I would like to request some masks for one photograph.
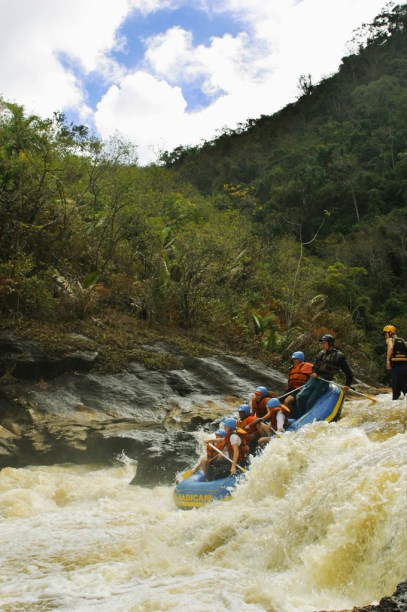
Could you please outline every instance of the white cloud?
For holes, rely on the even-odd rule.
[[[86,103],[86,93],[80,80],[58,59],[61,54],[76,64],[78,72],[85,74],[95,71],[109,78],[120,76],[124,72],[104,55],[121,42],[116,39],[116,31],[132,9],[138,8],[146,12],[170,3],[157,0],[53,0],[38,0],[34,3],[30,0],[0,0],[0,48],[3,68],[0,72],[0,91],[8,99],[23,104],[31,111],[50,116],[54,110],[75,109],[84,117],[91,112]]]
[[[144,72],[137,72],[125,77],[119,86],[111,86],[98,105],[95,115],[96,126],[103,139],[108,138],[117,132],[137,144],[140,160],[144,162],[154,158],[159,148],[167,148],[166,142],[177,143],[177,133],[184,128],[183,124],[188,117],[185,113],[186,103],[179,87],[172,87],[163,80],[159,80]]]
[[[34,11],[32,0],[0,0],[0,51],[2,58],[0,77],[0,91],[4,97],[25,105],[29,111],[49,116],[56,110],[75,110],[83,120],[93,121],[103,139],[118,131],[138,145],[141,163],[154,160],[156,149],[170,149],[179,145],[193,144],[212,138],[216,131],[226,126],[232,128],[250,118],[271,114],[295,98],[300,74],[310,74],[315,82],[337,70],[341,58],[346,52],[346,42],[351,38],[353,30],[379,13],[385,1],[379,0],[141,0],[36,0]],[[117,64],[108,53],[127,43],[117,35],[119,28],[133,10],[145,14],[165,8],[169,9],[183,4],[206,11],[212,16],[217,12],[229,17],[239,24],[239,34],[214,37],[206,44],[195,44],[194,33],[178,27],[171,27],[146,40],[147,49],[144,58],[131,70]],[[86,75],[93,74],[106,88],[95,110],[90,109],[84,84]],[[207,107],[189,111],[183,90],[191,86],[200,87],[211,101]]]
[[[189,54],[193,52],[192,33],[186,31],[179,27],[173,27],[165,32],[146,40],[148,47],[145,56],[145,60],[155,74],[159,76],[165,76],[168,81],[173,81],[185,74],[188,64],[190,63]]]
[[[340,3],[317,0],[303,0],[299,2],[265,2],[261,0],[225,0],[214,4],[212,10],[231,12],[241,25],[243,31],[235,36],[213,37],[208,45],[194,45],[192,33],[176,27],[149,39],[145,67],[154,78],[166,80],[170,86],[165,92],[172,99],[172,87],[200,80],[203,92],[214,98],[208,107],[188,113],[185,104],[172,107],[172,115],[167,114],[168,101],[165,94],[150,107],[145,104],[143,109],[145,124],[149,126],[148,134],[142,132],[143,123],[136,119],[136,104],[129,110],[126,118],[122,115],[121,122],[139,143],[140,162],[144,163],[153,159],[154,143],[159,141],[161,148],[171,149],[179,145],[195,144],[214,137],[216,131],[228,126],[232,128],[250,118],[255,118],[263,114],[271,114],[295,98],[298,93],[297,85],[300,74],[311,74],[314,83],[337,70],[341,57],[346,54],[346,42],[351,38],[353,30],[361,25],[363,21],[372,19],[381,9],[382,3],[377,0],[344,0]],[[169,123],[156,129],[157,104],[161,105],[163,115]],[[106,134],[109,126],[108,112],[102,100],[96,115],[104,109]],[[129,126],[137,124],[136,132]]]

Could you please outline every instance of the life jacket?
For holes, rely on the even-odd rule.
[[[394,338],[392,353],[390,359],[390,363],[400,363],[398,362],[407,363],[407,345],[404,339],[398,337]]]
[[[233,447],[230,441],[230,435],[237,434],[241,440],[239,447],[239,453],[237,463],[241,465],[241,466],[245,464],[249,455],[249,448],[246,441],[247,431],[237,428],[236,430],[228,432],[225,437],[225,444],[227,448],[228,452],[230,458],[233,459]]]
[[[250,415],[244,419],[240,421],[239,419],[237,422],[237,427],[243,429],[244,429],[247,435],[248,434],[249,434],[257,432],[257,428],[256,425],[252,425],[246,430],[245,429],[245,427],[250,425],[250,423],[251,423],[257,419],[254,415]]]
[[[277,430],[277,416],[278,412],[282,411],[284,415],[284,428],[286,428],[289,424],[288,415],[290,414],[290,410],[285,404],[281,404],[279,407],[273,408],[269,410],[270,420],[271,427],[275,430]]]
[[[254,393],[251,401],[251,414],[259,418],[263,417],[267,414],[268,410],[266,406],[268,400],[276,396],[270,393],[259,401],[258,402]]]
[[[332,380],[340,369],[339,361],[345,356],[338,349],[332,348],[327,351],[322,349],[317,355],[315,364],[312,370],[322,375],[328,380]]]
[[[219,456],[219,452],[218,454],[213,448],[211,448],[208,444],[206,448],[208,462],[209,461],[211,461],[216,458],[215,457]],[[225,445],[225,441],[224,438],[221,438],[217,440],[212,442],[213,446],[215,446],[221,451],[223,451]]]
[[[312,370],[313,365],[308,362],[304,362],[291,365],[289,369],[287,388],[290,389],[296,389],[306,383],[310,377]]]

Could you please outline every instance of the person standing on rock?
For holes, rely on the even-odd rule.
[[[383,332],[387,348],[386,361],[386,367],[391,373],[392,400],[398,400],[402,392],[405,396],[407,393],[407,345],[404,339],[397,336],[395,326],[391,325],[387,325],[383,328]]]

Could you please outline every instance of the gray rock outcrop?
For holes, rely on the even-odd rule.
[[[234,356],[194,357],[183,354],[174,346],[161,342],[149,348],[164,355],[176,356],[182,367],[175,369],[148,370],[139,363],[129,363],[125,371],[115,375],[98,374],[94,368],[98,353],[77,352],[57,358],[44,354],[34,342],[23,342],[11,334],[3,332],[0,336],[0,375],[2,379],[0,390],[0,467],[32,464],[110,462],[121,452],[138,461],[137,480],[139,484],[153,484],[172,481],[177,472],[190,466],[196,457],[197,441],[194,432],[234,413],[237,405],[248,400],[255,386],[261,384],[277,390],[282,390],[286,379],[283,375],[259,362]]]

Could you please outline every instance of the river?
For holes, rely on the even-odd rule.
[[[337,424],[316,423],[272,441],[261,456],[256,458],[248,475],[229,502],[218,502],[198,510],[184,511],[175,508],[172,497],[174,485],[151,488],[129,485],[136,467],[122,455],[114,467],[61,465],[3,469],[0,474],[1,566],[0,609],[6,612],[38,611],[120,611],[133,612],[238,610],[245,611],[296,612],[345,609],[378,602],[382,596],[392,594],[398,583],[406,577],[407,564],[406,551],[406,401],[391,402],[389,395],[380,395],[376,401],[347,401],[341,420]]]

